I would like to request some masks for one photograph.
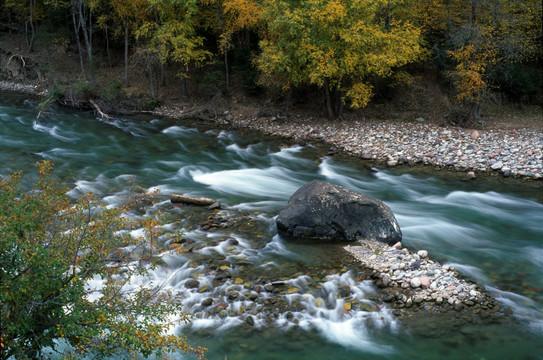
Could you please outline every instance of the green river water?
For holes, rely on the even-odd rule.
[[[190,124],[149,117],[127,117],[108,123],[98,120],[92,113],[56,109],[53,114],[36,122],[35,100],[22,96],[0,94],[0,177],[20,169],[30,171],[38,160],[49,159],[55,163],[55,176],[72,188],[71,195],[76,197],[82,191],[92,191],[113,207],[122,200],[132,177],[137,185],[161,190],[159,206],[169,212],[167,230],[183,230],[193,252],[182,254],[167,250],[163,256],[165,265],[153,272],[151,279],[136,279],[136,282],[165,281],[172,290],[184,292],[184,308],[195,315],[191,323],[172,330],[187,335],[193,344],[208,347],[207,359],[543,359],[543,183],[490,178],[466,182],[453,173],[424,169],[373,169],[360,162],[325,156],[327,149],[310,146],[299,146],[246,133],[213,129],[199,129]],[[449,263],[496,295],[500,303],[512,313],[512,320],[497,323],[467,322],[453,315],[439,317],[419,316],[407,322],[400,321],[376,298],[377,288],[368,280],[362,280],[360,267],[336,245],[292,244],[277,235],[274,219],[296,189],[314,178],[332,182],[383,200],[394,212],[402,230],[404,245],[414,249],[427,249],[433,258]],[[217,198],[224,206],[217,216],[236,219],[231,226],[204,231],[197,226],[206,220],[210,211],[192,207],[175,207],[168,201],[171,193]],[[255,286],[281,280],[300,291],[293,293],[255,293]],[[223,306],[203,307],[202,302],[206,297]],[[353,303],[352,312],[342,311],[345,300]],[[189,290],[186,285],[196,278],[200,286]],[[217,282],[221,268],[230,275]],[[179,354],[180,359],[192,357]]]

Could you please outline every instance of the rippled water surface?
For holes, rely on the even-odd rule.
[[[190,125],[159,119],[139,117],[121,119],[108,123],[96,119],[92,113],[57,109],[53,115],[36,122],[35,101],[21,97],[0,95],[0,176],[19,169],[30,170],[37,161],[47,158],[55,163],[55,175],[71,187],[73,197],[83,191],[92,191],[114,206],[124,197],[131,177],[140,186],[160,189],[162,202],[155,205],[169,211],[167,230],[184,230],[190,252],[179,255],[165,243],[164,266],[152,273],[153,279],[136,279],[140,282],[165,280],[173,290],[183,292],[185,309],[195,314],[192,323],[173,330],[187,334],[193,342],[209,348],[208,359],[502,359],[543,359],[543,198],[541,182],[521,182],[508,179],[480,179],[466,183],[453,173],[410,169],[371,169],[359,162],[323,156],[327,150],[309,146],[299,146],[242,133],[214,129],[200,130]],[[370,281],[363,278],[361,270],[337,245],[288,244],[276,234],[274,218],[295,190],[312,179],[330,181],[381,199],[391,207],[402,229],[406,245],[415,249],[427,249],[432,257],[454,264],[461,272],[494,292],[502,304],[508,307],[518,322],[468,324],[455,317],[422,317],[407,324],[399,322],[377,298],[377,290]],[[203,231],[198,225],[207,221],[210,211],[192,207],[175,207],[168,202],[171,193],[217,198],[224,206],[215,218],[228,219],[230,226]],[[273,281],[282,284],[263,289]]]

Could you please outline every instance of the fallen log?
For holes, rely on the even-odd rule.
[[[89,99],[89,103],[94,107],[96,111],[100,116],[103,120],[110,121],[110,116],[103,112],[97,104],[91,99]]]
[[[172,203],[181,203],[200,206],[208,206],[217,203],[217,201],[213,199],[209,198],[199,197],[192,197],[183,195],[175,194],[171,194],[171,199],[170,199]]]

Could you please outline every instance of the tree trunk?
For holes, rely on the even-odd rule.
[[[164,64],[162,61],[160,64],[161,78],[161,82],[162,86],[166,86],[165,73],[164,68]]]
[[[125,80],[125,86],[128,87],[130,86],[129,82],[128,73],[128,66],[129,42],[128,44],[129,38],[129,30],[128,25],[125,21],[125,26],[124,24],[125,30],[124,38],[125,46],[124,50],[125,70],[124,74]]]
[[[184,196],[186,195],[171,194],[171,202],[174,203],[182,203],[201,206],[208,206],[213,204],[217,202],[216,200],[210,198],[196,197]]]
[[[473,103],[471,109],[470,108],[469,118],[475,123],[479,123],[481,116],[482,105],[479,103]]]
[[[154,75],[152,59],[150,54],[149,53],[148,62],[149,78],[151,91],[151,95],[154,100],[158,99],[157,98],[157,96],[154,81]]]
[[[80,60],[80,64],[82,72],[85,76],[87,79],[87,76],[85,70],[83,55],[82,47],[81,42],[79,36],[79,22],[77,21],[75,4],[73,2],[72,4],[72,18],[74,26],[74,29],[76,41],[78,48],[78,52]]]
[[[188,96],[187,85],[187,81],[186,77],[183,77],[182,82],[182,95],[183,97],[187,97]]]
[[[290,117],[290,113],[289,113],[291,101],[293,91],[291,87],[290,86],[287,95],[286,104],[285,115],[288,119]]]
[[[477,4],[478,0],[472,0],[471,9],[471,19],[470,19],[472,27],[473,26],[475,26],[476,16],[476,12]]]
[[[20,24],[18,21],[17,26],[17,35],[18,49],[20,52],[21,48],[21,35]]]
[[[112,67],[112,63],[110,51],[109,38],[109,34],[107,26],[106,26],[104,30],[105,34],[106,49],[108,60],[108,64],[110,68]]]
[[[341,118],[343,113],[344,105],[342,99],[341,94],[339,91],[335,91],[334,93],[335,109],[335,117],[337,118]]]
[[[30,16],[29,20],[31,31],[31,37],[28,45],[29,49],[29,53],[32,53],[35,39],[35,31],[34,16],[34,12],[35,0],[30,0]]]
[[[325,88],[326,105],[328,116],[329,119],[332,120],[334,119],[334,113],[332,105],[331,95],[329,87],[329,81],[326,79],[324,84]]]
[[[87,50],[88,65],[88,69],[90,80],[93,84],[95,79],[94,77],[93,60],[92,62],[93,57],[92,50],[92,30],[90,22],[88,29],[87,26],[86,18],[83,7],[84,5],[82,0],[76,0],[78,6],[79,18],[80,24],[83,31],[84,39]],[[89,14],[89,21],[91,20],[90,13]]]
[[[224,51],[225,70],[226,89],[226,91],[227,96],[230,92],[229,75],[228,56],[228,52],[225,48]]]

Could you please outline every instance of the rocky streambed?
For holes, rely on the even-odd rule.
[[[279,251],[287,256],[288,250],[284,248],[277,236],[270,242],[263,235],[275,221],[261,217],[258,213],[240,212],[234,209],[212,210],[193,208],[194,212],[183,221],[183,226],[189,231],[187,239],[167,246],[185,259],[185,265],[174,279],[175,286],[184,291],[186,308],[194,314],[196,323],[222,321],[226,324],[255,327],[272,326],[288,327],[295,326],[307,326],[319,319],[347,321],[353,319],[381,326],[393,326],[395,319],[407,319],[419,314],[432,314],[462,316],[465,322],[482,321],[499,321],[507,311],[487,292],[475,283],[464,279],[455,268],[431,259],[425,250],[411,251],[398,244],[390,246],[381,242],[362,240],[347,246],[332,243],[315,245],[321,253],[324,246],[328,255],[326,262],[287,261],[272,257],[263,262],[259,259],[263,253]],[[235,228],[237,236],[228,236]]]
[[[379,242],[364,240],[355,245],[347,245],[344,249],[357,259],[365,266],[370,269],[371,275],[378,287],[382,289],[382,299],[396,310],[394,314],[401,315],[411,311],[424,311],[445,313],[451,311],[466,311],[484,318],[500,316],[501,307],[495,298],[475,283],[464,279],[454,267],[432,260],[426,250],[419,250],[414,252],[402,247],[400,243],[390,247]]]
[[[243,127],[300,141],[315,141],[327,144],[333,148],[344,151],[351,156],[391,167],[403,165],[407,166],[420,165],[432,166],[437,168],[467,173],[468,178],[474,178],[479,174],[501,175],[507,177],[538,179],[543,179],[543,117],[541,123],[541,128],[497,129],[484,129],[476,130],[453,127],[443,127],[421,121],[397,121],[360,120],[345,122],[315,121],[311,119],[295,118],[291,119],[265,118],[255,118],[247,119],[241,116],[226,115],[216,121],[223,124],[228,124],[236,128]],[[175,113],[164,111],[172,117]]]

